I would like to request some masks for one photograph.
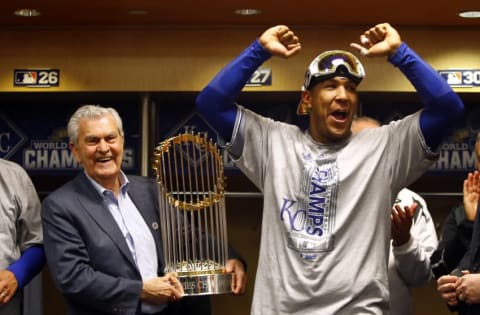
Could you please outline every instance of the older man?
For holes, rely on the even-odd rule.
[[[172,314],[174,308],[169,309],[168,303],[182,298],[183,287],[173,274],[163,274],[164,263],[159,230],[159,211],[157,185],[153,179],[137,176],[127,176],[121,171],[124,143],[122,120],[115,109],[86,105],[79,108],[69,120],[68,129],[71,149],[76,159],[83,168],[83,172],[45,198],[42,205],[42,214],[47,262],[55,283],[66,299],[69,314]],[[243,267],[235,264],[231,268],[239,278],[244,276]],[[244,281],[238,281],[235,290],[243,290]]]

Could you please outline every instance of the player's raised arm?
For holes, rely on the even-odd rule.
[[[464,105],[460,98],[440,75],[429,65],[416,54],[406,43],[401,41],[400,36],[397,31],[389,23],[381,23],[369,29],[360,36],[360,40],[361,44],[353,43],[350,46],[356,49],[363,55],[369,57],[384,56],[388,56],[388,60],[395,66],[399,68],[416,89],[424,104],[424,109],[421,114],[420,119],[420,126],[426,142],[430,148],[435,149],[439,146],[446,136],[450,135],[462,119],[464,112]]]
[[[237,110],[234,102],[248,80],[257,68],[272,56],[276,56],[287,58],[296,54],[300,51],[301,47],[298,37],[286,26],[282,25],[278,25],[268,29],[236,58],[221,70],[201,92],[196,99],[196,105],[198,110],[219,133],[225,141],[229,141],[231,137],[236,118]]]

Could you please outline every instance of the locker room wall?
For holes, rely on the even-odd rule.
[[[219,69],[252,42],[265,29],[257,27],[244,29],[154,29],[65,29],[15,30],[0,30],[0,41],[5,44],[0,52],[0,92],[21,91],[36,92],[31,89],[13,87],[12,70],[24,68],[58,68],[61,72],[61,82],[59,88],[52,88],[47,91],[199,91]],[[474,39],[480,36],[479,28],[461,28],[449,29],[437,27],[433,28],[399,28],[402,38],[437,69],[456,68],[480,68],[479,50],[480,42]],[[302,40],[301,54],[289,59],[272,58],[264,65],[270,67],[274,73],[272,87],[248,88],[253,91],[297,91],[301,85],[306,65],[321,51],[329,49],[349,49],[349,43],[356,40],[365,29],[343,26],[338,28],[294,28]],[[384,58],[362,58],[368,74],[361,87],[361,91],[412,91],[410,85],[397,70],[385,63]],[[461,89],[469,93],[480,89]]]

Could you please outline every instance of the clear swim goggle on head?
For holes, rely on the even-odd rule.
[[[359,59],[349,52],[341,50],[332,50],[324,52],[316,57],[310,64],[305,74],[305,80],[302,88],[303,90],[310,89],[316,83],[338,76],[346,77],[358,84],[365,76],[364,68]]]

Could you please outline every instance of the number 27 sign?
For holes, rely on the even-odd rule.
[[[14,69],[14,86],[19,87],[55,87],[59,86],[60,78],[60,71],[57,69]]]
[[[258,68],[253,74],[248,81],[247,80],[246,86],[264,86],[271,85],[272,83],[272,73],[271,68]]]

